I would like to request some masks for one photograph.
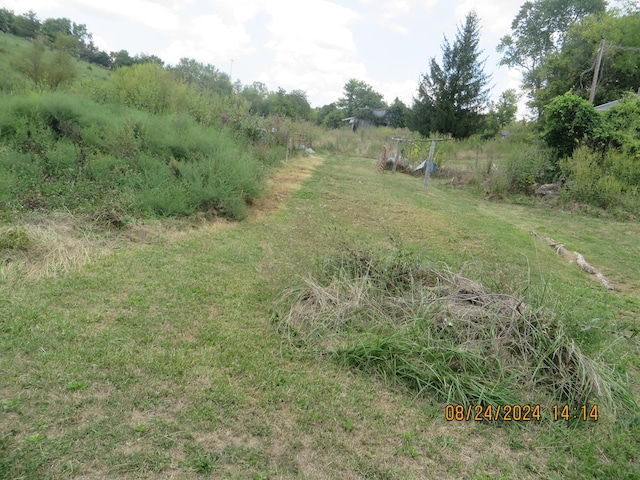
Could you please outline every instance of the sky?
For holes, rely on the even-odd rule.
[[[246,86],[258,80],[274,91],[281,87],[288,91],[304,90],[312,107],[320,107],[342,98],[344,84],[351,78],[367,82],[390,103],[397,97],[411,107],[422,74],[429,71],[429,60],[434,57],[441,63],[442,44],[445,37],[453,44],[457,29],[473,9],[480,18],[482,59],[486,58],[485,73],[491,75],[491,99],[497,101],[502,92],[510,88],[519,89],[521,78],[519,71],[499,65],[500,55],[495,51],[501,37],[511,32],[510,25],[524,0],[108,0],[0,0],[0,6],[21,14],[33,9],[40,20],[63,17],[87,26],[97,47],[108,52],[125,49],[132,55],[143,53],[160,57],[167,64],[176,64],[184,56],[215,67]]]

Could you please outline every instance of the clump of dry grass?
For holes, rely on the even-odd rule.
[[[104,235],[99,236],[87,228],[82,228],[71,215],[58,214],[47,218],[41,218],[32,223],[26,222],[18,227],[10,227],[5,229],[4,236],[11,231],[19,231],[22,239],[18,245],[6,246],[0,249],[0,281],[4,282],[26,278],[30,279],[46,277],[71,270],[85,264],[108,249],[113,240]]]
[[[363,250],[350,250],[337,258],[327,261],[316,275],[305,278],[301,285],[285,292],[277,308],[277,328],[292,344],[338,360],[346,365],[378,374],[390,381],[409,387],[411,391],[435,393],[441,400],[469,404],[543,403],[566,402],[573,405],[586,404],[596,401],[613,411],[620,407],[633,407],[634,399],[609,367],[586,356],[567,334],[561,321],[551,312],[534,308],[518,295],[489,291],[481,284],[446,267],[432,268],[396,252],[390,257]]]

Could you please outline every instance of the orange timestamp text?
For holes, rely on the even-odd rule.
[[[517,404],[511,405],[460,405],[449,404],[445,406],[445,419],[448,421],[514,421],[518,422],[535,421],[539,421],[543,419],[544,410],[539,404],[529,405],[530,404],[521,405]],[[589,420],[598,421],[598,405],[582,405],[573,407],[568,405],[553,405],[550,409],[550,418],[556,421],[563,420],[567,421],[572,420],[581,420],[585,421]]]

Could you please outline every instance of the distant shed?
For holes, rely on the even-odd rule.
[[[618,100],[612,101],[601,105],[595,106],[595,109],[600,112],[604,112],[617,105],[623,100],[619,99]],[[640,88],[639,88],[637,93],[638,97],[639,99],[640,97]]]

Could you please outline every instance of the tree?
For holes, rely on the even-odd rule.
[[[12,34],[20,37],[33,39],[37,36],[40,29],[40,22],[37,17],[36,13],[31,10],[28,13],[14,17],[11,26],[11,32]]]
[[[0,8],[0,31],[6,33],[12,33],[13,24],[15,20],[15,14],[11,11],[5,8]]]
[[[542,136],[543,141],[552,149],[558,159],[569,157],[577,146],[586,141],[592,140],[603,122],[601,116],[589,102],[570,92],[569,92],[561,96],[557,97],[545,108],[544,129]]]
[[[619,99],[628,91],[636,91],[640,83],[640,12],[621,16],[615,11],[588,17],[579,25],[575,25],[567,34],[561,50],[549,56],[545,62],[545,83],[535,94],[533,102],[539,109],[557,96],[565,93],[570,90],[584,98],[589,98],[595,61],[602,39],[605,39],[605,46],[596,93],[595,103],[599,104]]]
[[[111,58],[109,54],[103,51],[99,50],[97,46],[90,39],[89,43],[85,43],[81,45],[79,53],[80,58],[87,61],[107,68],[111,67]]]
[[[424,135],[432,131],[451,134],[455,138],[465,138],[481,130],[483,124],[481,113],[487,104],[489,91],[487,87],[491,77],[484,73],[485,60],[480,60],[481,51],[478,47],[480,38],[479,19],[474,10],[467,15],[464,25],[458,28],[456,38],[452,46],[445,37],[442,47],[443,51],[442,68],[433,57],[430,62],[430,73],[423,74],[418,89],[418,97],[414,102],[414,113],[411,125]]]
[[[405,128],[407,125],[407,118],[409,109],[406,104],[396,97],[394,101],[391,105],[388,110],[388,114],[390,121],[389,126],[396,128]]]
[[[164,68],[164,61],[159,57],[153,54],[139,53],[133,59],[135,64],[141,64],[152,63]]]
[[[24,75],[33,82],[36,89],[39,89],[44,80],[45,70],[45,46],[40,40],[34,40],[26,53],[15,60],[12,65],[15,70]]]
[[[47,53],[44,43],[41,39],[37,39],[32,42],[31,48],[25,54],[13,62],[14,69],[23,74],[33,82],[37,90],[47,86],[52,91],[56,90],[64,83],[72,80],[76,76],[76,72],[69,54],[63,50],[58,50],[53,53]]]
[[[508,89],[501,94],[498,102],[492,102],[490,106],[490,111],[494,112],[498,124],[500,128],[504,128],[516,119],[518,97],[514,89]]]
[[[42,24],[40,28],[40,32],[48,38],[50,42],[54,42],[58,34],[64,34],[72,37],[72,22],[67,18],[47,18]]]
[[[337,101],[337,106],[344,110],[344,117],[361,116],[366,116],[372,109],[381,108],[386,106],[382,95],[374,90],[372,86],[363,81],[351,79],[344,85],[344,96]]]
[[[517,67],[523,69],[523,87],[530,92],[531,97],[544,85],[544,76],[543,65],[549,55],[559,50],[563,44],[567,33],[573,25],[579,24],[587,15],[604,12],[606,7],[606,0],[535,0],[525,2],[512,22],[512,35],[507,35],[502,38],[496,50],[503,54],[500,64],[512,67]]]
[[[74,66],[70,54],[62,50],[58,50],[53,55],[50,60],[45,63],[45,83],[51,91],[55,91],[62,85],[73,80],[77,74]]]
[[[299,90],[294,90],[288,93],[281,87],[276,92],[270,93],[266,101],[268,114],[300,119],[308,119],[311,112],[311,108],[306,97],[306,92]]]
[[[517,111],[517,105],[518,97],[515,90],[509,89],[501,94],[498,102],[491,102],[489,106],[489,112],[486,118],[486,125],[485,130],[482,135],[483,139],[489,139],[495,137],[501,130],[514,121]]]
[[[341,121],[343,117],[342,112],[337,105],[335,101],[331,103],[323,106],[323,107],[316,109],[317,114],[316,117],[316,124],[325,126],[325,127],[334,129],[340,127],[342,123]]]
[[[262,116],[268,114],[268,108],[266,104],[269,93],[267,86],[263,82],[254,81],[251,85],[247,85],[243,87],[241,94],[250,104],[250,111],[252,114]]]
[[[217,68],[212,65],[202,63],[190,58],[181,58],[178,64],[170,68],[176,75],[181,80],[198,87],[201,91],[205,91],[221,95],[231,95],[233,90],[233,86],[229,77],[226,73],[220,72]]]
[[[110,56],[112,68],[116,69],[122,67],[135,65],[135,59],[129,55],[128,51],[123,49],[117,52],[111,52]]]

